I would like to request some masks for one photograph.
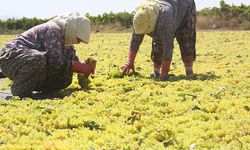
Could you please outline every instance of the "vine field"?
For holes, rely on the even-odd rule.
[[[130,38],[130,33],[93,33],[89,44],[76,45],[77,54],[82,61],[90,57],[97,60],[96,72],[87,87],[83,89],[78,85],[77,74],[75,74],[71,85],[66,89],[56,93],[54,97],[44,98],[34,100],[29,98],[21,100],[17,97],[7,100],[0,100],[0,149],[86,149],[90,150],[99,149],[121,149],[125,150],[144,149],[234,149],[250,149],[250,35],[250,31],[199,31],[197,37],[197,59],[194,65],[195,76],[187,78],[180,56],[179,48],[176,42],[168,81],[160,81],[149,76],[152,72],[152,63],[150,59],[151,47],[151,39],[146,35],[135,62],[136,75],[124,76],[120,73],[120,67],[126,62]],[[10,90],[11,81],[7,79],[1,79],[0,91]],[[0,35],[0,47],[13,38],[13,35]]]

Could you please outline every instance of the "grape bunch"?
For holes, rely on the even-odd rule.
[[[86,75],[78,73],[77,77],[78,79],[78,83],[82,89],[88,89],[89,87],[90,81],[88,77]],[[95,60],[91,58],[86,59],[88,60],[84,60],[84,63],[87,64],[91,64],[93,68],[93,70],[95,70],[96,64],[96,60]],[[93,78],[93,75],[91,75],[91,78]]]

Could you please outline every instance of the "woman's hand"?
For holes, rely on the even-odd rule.
[[[88,77],[90,74],[94,74],[96,63],[96,61],[92,63],[86,64],[88,63],[82,63],[78,61],[72,61],[72,66],[73,64],[72,71],[75,72],[84,74]]]
[[[127,75],[128,73],[129,75],[129,71],[132,70],[134,73],[135,71],[134,66],[134,62],[136,55],[137,52],[132,50],[130,50],[128,54],[128,61],[121,67],[123,74]]]
[[[128,75],[130,70],[132,70],[134,72],[135,72],[134,65],[134,63],[128,62],[126,63],[121,67],[123,74],[127,75],[127,73]]]

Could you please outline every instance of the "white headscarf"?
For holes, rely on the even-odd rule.
[[[153,32],[155,28],[158,19],[159,13],[159,3],[158,5],[159,0],[143,0],[136,9],[136,12],[134,16],[133,23],[133,24],[135,31],[136,34],[144,34]]]
[[[51,20],[50,21],[54,22],[59,25],[62,26],[65,32],[65,45],[77,44],[77,38],[81,39],[83,43],[88,43],[90,38],[91,28],[90,20],[87,17],[83,16],[76,12],[77,13],[70,13],[59,16],[56,17]]]

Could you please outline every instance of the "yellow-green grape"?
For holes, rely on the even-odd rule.
[[[113,70],[109,72],[108,75],[110,78],[123,78],[124,77],[123,73],[118,70]]]
[[[78,83],[82,89],[88,89],[89,88],[90,80],[88,79],[89,78],[84,75],[85,74],[80,74],[80,73],[77,75],[78,79]],[[91,64],[94,60],[95,62],[95,60],[91,58],[87,58],[87,60],[84,60],[85,65],[86,64]]]
[[[80,72],[77,76],[78,80],[78,83],[82,89],[88,89],[89,87],[90,81],[84,74],[80,74]]]

